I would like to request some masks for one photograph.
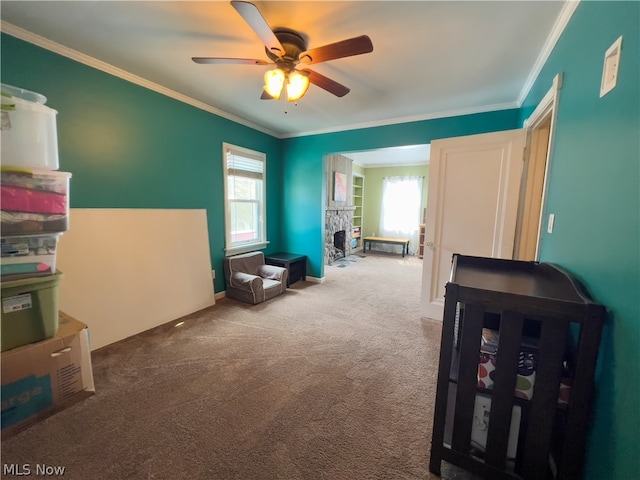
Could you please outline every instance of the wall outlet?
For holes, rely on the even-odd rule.
[[[215,270],[211,270],[211,275],[213,280],[215,280],[216,276],[215,275]]]
[[[553,231],[555,215],[553,214],[549,214],[547,230],[547,231],[550,235]]]

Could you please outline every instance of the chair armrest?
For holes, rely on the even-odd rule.
[[[262,287],[262,280],[260,276],[250,274],[242,272],[234,272],[230,278],[230,286],[248,291],[259,291]]]
[[[270,265],[263,264],[265,265],[260,265],[257,269],[256,273],[261,277],[279,281],[282,281],[287,270],[286,268]]]

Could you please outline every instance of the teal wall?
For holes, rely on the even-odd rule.
[[[308,274],[314,277],[322,278],[324,274],[323,256],[325,191],[326,191],[323,156],[337,152],[346,152],[407,145],[427,144],[436,139],[475,134],[518,128],[520,117],[518,108],[479,114],[452,117],[318,135],[299,137],[284,140],[285,175],[284,182],[284,201],[286,206],[283,221],[283,240],[288,251],[307,255],[309,259]]]
[[[417,165],[415,166],[391,167],[375,167],[363,169],[365,177],[364,184],[363,233],[366,235],[378,234],[381,230],[380,225],[380,220],[382,205],[383,181],[384,177],[401,176],[424,176],[423,185],[422,200],[420,212],[420,217],[416,219],[416,230],[422,221],[422,216],[423,210],[426,205],[428,185],[429,165]]]
[[[60,170],[72,173],[70,201],[73,208],[143,208],[166,209],[207,209],[212,267],[221,273],[224,254],[224,214],[222,162],[222,141],[267,153],[268,237],[271,243],[267,252],[282,248],[281,241],[283,170],[280,140],[170,98],[2,33],[1,42],[2,55],[1,62],[2,82],[41,93],[47,97],[47,105],[57,110]],[[220,273],[215,280],[215,291],[224,291],[224,278]]]
[[[578,7],[539,76],[523,105],[523,117],[529,114],[550,87],[554,76],[563,72],[564,78],[560,94],[554,145],[551,157],[547,201],[543,215],[556,214],[553,234],[543,234],[540,260],[558,264],[577,275],[596,300],[610,308],[610,319],[605,329],[600,351],[594,422],[587,454],[586,479],[640,479],[639,367],[640,363],[640,95],[640,2],[600,2],[582,1]],[[623,38],[618,85],[603,98],[599,98],[604,53],[621,34]]]

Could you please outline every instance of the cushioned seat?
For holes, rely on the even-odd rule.
[[[264,254],[260,252],[252,252],[225,258],[224,269],[226,285],[226,296],[246,303],[257,304],[286,292],[288,269],[265,264]]]

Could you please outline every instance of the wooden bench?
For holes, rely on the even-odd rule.
[[[402,245],[402,257],[409,253],[409,243],[410,239],[404,238],[377,237],[373,236],[367,236],[369,237],[364,237],[363,242],[364,247],[363,250],[366,254],[367,248],[367,244],[369,244],[369,251],[371,251],[371,245],[376,243],[379,244]]]

